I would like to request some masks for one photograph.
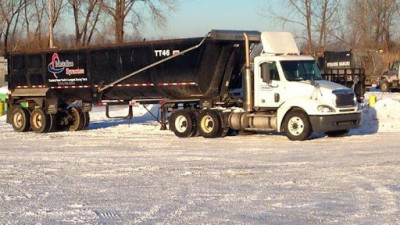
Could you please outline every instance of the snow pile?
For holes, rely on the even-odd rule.
[[[8,93],[8,87],[7,86],[4,86],[0,87],[0,92],[1,94],[5,94]]]
[[[360,133],[365,133],[388,132],[400,132],[400,102],[392,99],[387,98],[382,100],[377,101],[375,105],[372,107],[367,106],[363,111],[363,123],[361,128],[357,130]]]

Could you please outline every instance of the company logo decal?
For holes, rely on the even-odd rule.
[[[85,73],[84,69],[71,69],[69,68],[74,67],[74,62],[68,61],[70,60],[62,61],[61,62],[59,55],[56,53],[54,53],[51,61],[48,65],[48,71],[53,74],[55,78],[59,78],[58,77],[57,75],[61,73],[65,70],[65,73],[69,76],[73,75],[77,75],[84,74]]]

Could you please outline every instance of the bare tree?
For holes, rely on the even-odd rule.
[[[377,49],[384,49],[387,51],[391,50],[393,44],[392,39],[392,27],[398,22],[399,4],[398,0],[356,0],[347,2],[349,5],[347,15],[347,21],[351,26],[347,29],[351,30],[354,37],[353,44],[359,48],[364,49],[368,48]]]
[[[316,8],[316,0],[287,0],[288,7],[290,8],[290,12],[286,15],[279,15],[274,12],[273,13],[276,19],[280,20],[283,24],[290,23],[302,26],[305,30],[306,34],[305,38],[308,46],[308,51],[314,52],[313,36],[312,23],[313,17],[312,15]]]
[[[52,9],[52,16],[50,24],[51,28],[54,29],[54,28],[61,16],[62,11],[66,6],[65,0],[50,0],[48,1],[52,1],[53,5]],[[50,15],[48,11],[46,9],[45,11],[50,21]],[[50,38],[49,41],[50,43]],[[49,4],[48,2],[47,4]]]
[[[368,0],[369,7],[372,13],[372,23],[374,27],[374,35],[373,39],[375,43],[381,43],[387,52],[390,48],[391,42],[391,28],[393,24],[394,17],[398,9],[398,4],[396,0]]]
[[[80,45],[88,45],[90,42],[97,25],[99,18],[101,10],[101,6],[104,0],[89,0],[85,1],[77,0],[67,0],[72,9],[74,17],[75,31],[75,45],[79,46]]]
[[[290,10],[287,15],[280,15],[273,12],[274,17],[284,24],[289,23],[297,25],[304,28],[305,34],[304,38],[307,44],[307,50],[310,52],[314,52],[317,50],[324,51],[331,35],[335,29],[338,16],[338,10],[341,0],[285,0]]]
[[[174,10],[173,0],[104,0],[102,6],[106,13],[110,15],[113,19],[115,38],[115,43],[122,43],[124,39],[125,31],[125,25],[130,23],[135,31],[137,31],[139,26],[144,23],[143,17],[144,18],[147,11],[151,15],[153,23],[160,27],[165,25],[166,18],[163,12],[163,9]]]
[[[25,4],[23,8],[23,21],[21,21],[21,29],[25,30],[26,35],[25,46],[22,46],[26,49],[33,49],[37,48],[40,49],[42,45],[43,19],[46,9],[46,4],[47,0],[23,0]]]
[[[3,22],[2,23],[2,27],[1,34],[0,38],[3,37],[3,52],[7,53],[9,45],[8,41],[10,37],[14,36],[20,15],[21,10],[22,10],[25,5],[25,1],[15,0],[0,0],[0,17]]]
[[[340,5],[341,0],[322,0],[318,2],[318,4],[316,12],[316,20],[315,27],[318,32],[319,32],[318,45],[319,51],[324,52],[328,43],[328,36],[332,35],[335,31],[335,28],[338,23],[338,17],[337,19],[338,14],[337,12]]]

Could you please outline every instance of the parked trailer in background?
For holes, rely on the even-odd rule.
[[[374,51],[364,50],[366,51],[356,50],[352,50],[350,51],[343,51],[339,52],[333,51],[327,51],[323,53],[323,55],[318,58],[318,63],[322,71],[328,70],[337,69],[353,69],[355,70],[362,69],[364,73],[365,77],[363,84],[367,87],[370,87],[378,84],[379,77],[382,73],[384,68],[383,66],[383,62],[378,52]]]
[[[223,137],[231,130],[263,131],[284,131],[290,140],[306,140],[313,131],[326,133],[330,136],[345,135],[349,129],[360,127],[361,113],[352,90],[343,86],[323,80],[314,59],[309,56],[301,56],[291,34],[250,31],[225,31],[213,30],[203,38],[197,38],[133,43],[120,46],[63,50],[32,53],[13,53],[9,55],[9,95],[8,104],[11,109],[7,115],[7,122],[11,123],[16,131],[48,132],[60,127],[74,131],[83,129],[88,125],[91,106],[105,101],[109,104],[150,103],[162,103],[162,124],[166,125],[166,112],[172,112],[169,118],[170,129],[179,137],[190,137],[199,134],[205,138]],[[234,90],[242,89],[243,95],[235,95]],[[22,103],[28,107],[20,107]]]

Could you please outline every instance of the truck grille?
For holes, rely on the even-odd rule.
[[[340,89],[342,90],[336,90],[331,93],[335,94],[337,96],[336,101],[336,106],[339,107],[348,107],[355,106],[356,103],[355,103],[354,99],[355,95],[353,91],[344,89]]]

